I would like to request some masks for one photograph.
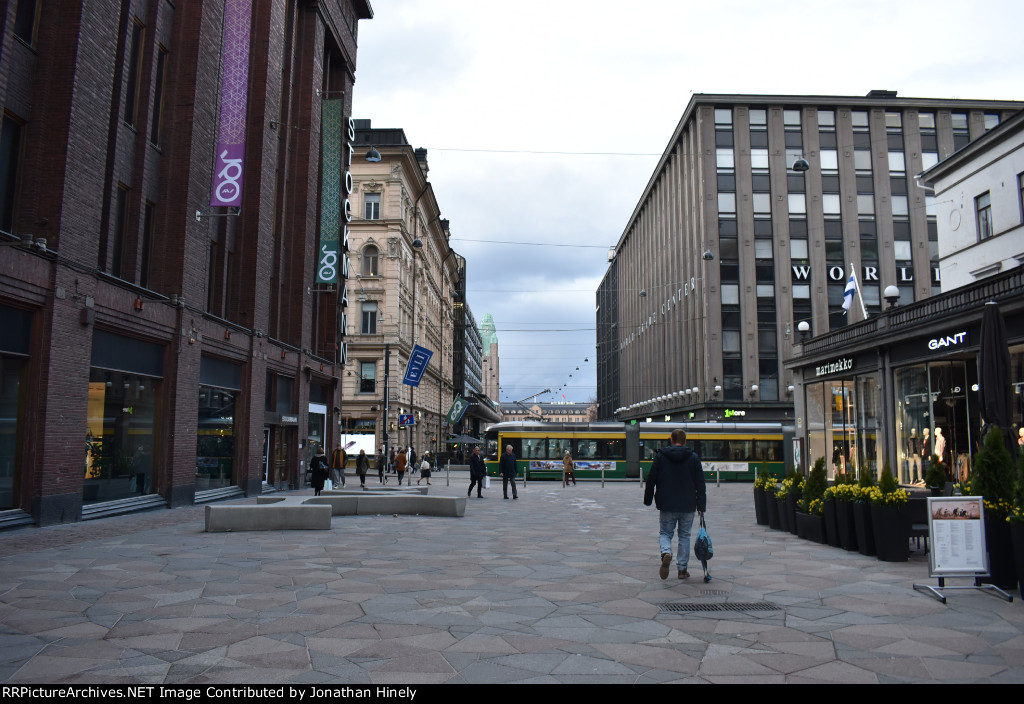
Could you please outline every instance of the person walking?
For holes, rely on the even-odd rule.
[[[377,467],[379,479],[379,483],[386,486],[387,480],[386,474],[387,464],[387,453],[383,447],[377,458]]]
[[[361,449],[358,456],[357,455],[356,466],[357,475],[359,478],[361,487],[365,487],[365,481],[369,466],[369,459],[366,454],[364,449]]]
[[[419,468],[420,470],[420,476],[417,481],[417,485],[420,485],[420,481],[426,480],[426,484],[430,486],[431,466],[431,457],[429,451],[424,452]]]
[[[347,460],[347,454],[342,446],[338,445],[332,453],[330,468],[330,475],[335,487],[339,486],[345,486],[345,468]]]
[[[475,446],[472,453],[469,458],[470,477],[471,481],[467,494],[467,497],[471,496],[474,486],[476,486],[478,499],[483,497],[481,492],[486,471],[485,465],[483,459],[480,455],[480,450],[479,446]]]
[[[563,485],[567,486],[570,480],[575,487],[576,483],[574,472],[575,465],[568,450],[566,451],[563,460],[564,470]]]
[[[671,434],[670,445],[661,449],[653,461],[645,490],[644,505],[649,506],[654,501],[660,513],[660,529],[659,542],[661,563],[658,575],[664,580],[668,577],[672,556],[672,538],[678,526],[677,570],[679,579],[686,579],[690,576],[687,569],[690,549],[690,535],[695,514],[705,515],[707,501],[705,481],[699,457],[685,443],[687,434],[681,429],[675,429]]]
[[[311,461],[311,483],[314,489],[315,496],[320,496],[322,490],[324,489],[325,483],[329,475],[329,467],[327,459],[322,450],[319,447],[317,453]]]
[[[407,466],[407,456],[404,449],[400,449],[394,460],[394,465],[398,478],[398,486],[402,486],[402,482]]]
[[[516,458],[513,451],[512,445],[508,445],[499,462],[499,468],[502,476],[504,499],[508,500],[508,485],[511,480],[513,499],[518,499],[516,481],[517,473]]]

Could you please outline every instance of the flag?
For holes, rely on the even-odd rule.
[[[856,290],[856,284],[854,271],[851,266],[851,273],[844,292],[843,310],[847,312],[851,308]]]

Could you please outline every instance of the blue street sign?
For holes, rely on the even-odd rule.
[[[402,383],[411,386],[418,387],[419,383],[433,353],[432,351],[418,345],[414,345]]]
[[[413,414],[399,414],[399,427],[411,427],[415,425],[415,419]]]

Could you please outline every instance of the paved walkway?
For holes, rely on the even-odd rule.
[[[0,532],[0,681],[16,683],[269,683],[728,682],[1024,682],[1024,606],[971,591],[953,592],[947,606],[911,589],[912,582],[928,582],[926,557],[913,555],[909,563],[889,564],[756,526],[750,485],[709,487],[709,529],[716,548],[711,584],[703,584],[695,559],[689,581],[659,580],[655,510],[643,507],[638,484],[582,484],[564,489],[552,482],[535,482],[520,490],[519,501],[502,501],[499,487],[469,501],[464,519],[379,516],[335,517],[332,530],[204,534],[201,506],[60,526]],[[773,610],[671,612],[660,605],[724,604],[765,604]],[[468,481],[447,489],[441,476],[431,492],[456,495]]]

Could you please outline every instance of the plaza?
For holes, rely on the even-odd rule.
[[[710,584],[702,582],[700,565],[691,557],[690,580],[658,579],[657,512],[643,506],[639,483],[583,483],[566,489],[553,482],[529,482],[516,501],[504,501],[493,482],[484,499],[470,498],[463,518],[379,515],[334,517],[330,531],[204,533],[201,505],[68,524],[0,532],[0,681],[7,683],[279,684],[536,683],[769,683],[1024,682],[1024,605],[972,591],[951,592],[946,606],[912,589],[912,583],[931,583],[924,551],[913,552],[907,563],[885,563],[756,525],[750,484],[709,485],[707,524],[715,547]],[[453,474],[448,487],[443,473],[434,477],[431,494],[464,496],[466,476]]]

